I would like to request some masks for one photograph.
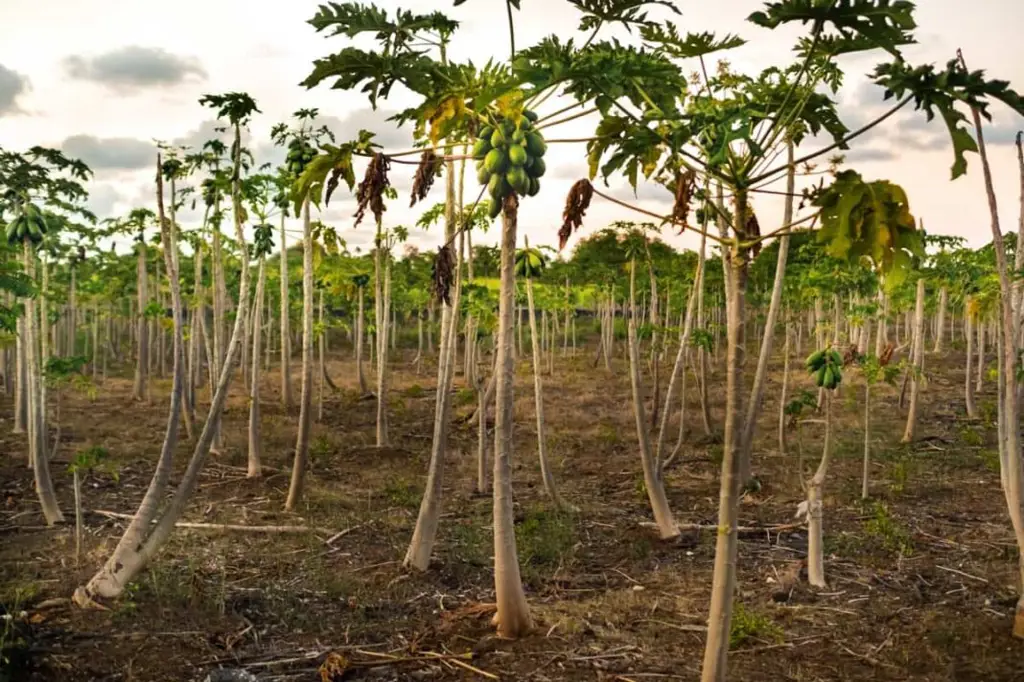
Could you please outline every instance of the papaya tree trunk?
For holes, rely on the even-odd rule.
[[[265,258],[261,256],[258,267],[257,284],[253,306],[252,323],[253,330],[251,362],[251,376],[249,394],[248,460],[247,477],[254,478],[261,476],[262,443],[261,438],[260,409],[260,380],[261,338],[262,334],[261,323],[265,285]]]
[[[731,626],[732,604],[736,581],[737,536],[738,512],[741,482],[739,476],[740,452],[742,437],[741,393],[744,389],[742,371],[743,359],[742,326],[744,321],[747,271],[747,254],[740,251],[738,246],[733,246],[724,261],[728,286],[726,365],[726,389],[723,457],[720,484],[719,513],[707,637],[703,661],[701,682],[725,682]],[[736,196],[735,225],[746,225],[747,197],[743,191]]]
[[[822,458],[816,472],[807,485],[808,545],[808,581],[813,587],[823,588],[827,587],[824,569],[823,534],[823,485],[831,457],[832,445],[832,391],[826,391],[825,401],[825,433]]]
[[[643,400],[643,392],[640,375],[640,361],[636,330],[636,311],[635,296],[636,262],[634,258],[630,264],[630,306],[627,333],[630,381],[633,403],[633,408],[645,486],[660,536],[665,540],[679,536],[679,530],[673,517],[664,488],[664,482],[661,469],[651,448]]]
[[[369,389],[365,374],[363,362],[363,349],[365,334],[365,312],[364,308],[365,298],[365,286],[359,286],[358,291],[357,318],[356,322],[355,343],[355,358],[358,381],[361,395],[365,396],[369,393]]]
[[[973,323],[975,315],[971,309],[973,301],[970,296],[965,301],[965,311],[964,316],[966,343],[965,364],[965,407],[968,417],[975,418],[977,414],[972,373],[972,363],[974,352],[974,336]]]
[[[281,367],[281,403],[286,411],[292,409],[293,399],[290,361],[291,355],[291,335],[289,313],[289,292],[287,238],[285,230],[285,215],[282,210],[279,230],[281,247],[280,258],[280,312],[279,331],[281,343],[280,351]]]
[[[511,479],[511,461],[513,454],[514,401],[513,320],[515,281],[514,262],[517,232],[518,198],[513,192],[505,198],[502,210],[502,238],[501,245],[498,331],[493,490],[494,554],[494,571],[497,609],[494,620],[499,636],[516,639],[531,631],[533,626],[521,579],[515,536]]]
[[[924,310],[925,282],[923,277],[918,279],[917,285],[912,350],[913,357],[911,370],[910,399],[908,414],[905,430],[901,442],[908,443],[913,441],[915,434],[917,419],[919,395],[923,369],[925,339],[924,338]]]
[[[936,324],[935,342],[933,352],[938,353],[942,352],[946,320],[946,316],[948,301],[948,290],[944,285],[940,290]]]
[[[456,361],[454,340],[458,329],[458,313],[461,290],[461,259],[462,249],[459,248],[456,257],[455,288],[451,295],[451,306],[442,302],[438,345],[439,349],[435,412],[431,450],[426,483],[418,514],[416,526],[404,559],[404,565],[422,571],[427,570],[434,545],[441,512],[444,457],[447,451],[451,390]],[[445,174],[446,179],[445,234],[449,247],[456,234],[455,174],[453,161],[448,161]]]
[[[305,196],[302,206],[303,234],[303,318],[302,341],[302,373],[300,403],[300,412],[295,452],[289,491],[285,506],[285,510],[294,510],[302,497],[306,471],[308,465],[309,439],[312,418],[313,304],[313,245],[310,212],[310,198]]]
[[[559,494],[547,456],[545,425],[543,402],[543,388],[541,374],[541,352],[537,336],[532,278],[527,275],[526,280],[526,286],[532,348],[532,357],[538,445],[538,455],[542,479],[545,491],[550,498],[556,509],[562,509],[566,507]]]
[[[147,393],[147,378],[149,362],[148,353],[149,348],[148,335],[148,325],[145,316],[145,310],[148,303],[148,279],[146,263],[146,248],[144,242],[140,240],[137,244],[137,286],[136,333],[136,364],[133,388],[133,399],[139,401],[145,400]]]

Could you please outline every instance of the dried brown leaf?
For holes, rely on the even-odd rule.
[[[442,301],[447,305],[451,305],[450,291],[454,282],[455,270],[455,260],[453,251],[450,245],[446,244],[438,249],[432,267],[432,287],[435,300]]]
[[[431,188],[436,177],[440,175],[442,167],[442,159],[436,155],[433,150],[425,150],[422,155],[414,177],[410,207],[414,206],[417,202],[425,199]]]
[[[355,226],[359,225],[368,208],[379,223],[386,208],[384,204],[384,192],[390,185],[387,175],[390,167],[390,160],[382,153],[378,152],[372,158],[367,168],[364,178],[359,184],[357,190],[357,211],[355,215]]]
[[[563,223],[559,232],[559,250],[563,249],[573,232],[582,226],[582,220],[590,204],[593,194],[593,187],[588,179],[581,179],[572,186],[567,196],[563,217]]]

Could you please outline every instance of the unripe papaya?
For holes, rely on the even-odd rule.
[[[544,175],[546,171],[546,165],[543,159],[539,157],[534,157],[531,165],[529,171],[530,176],[538,179]]]
[[[539,157],[543,156],[546,150],[546,145],[541,135],[536,132],[531,132],[526,134],[526,147],[527,151],[531,156],[539,158]]]
[[[518,144],[513,144],[509,147],[508,154],[509,161],[512,165],[517,167],[522,166],[525,164],[528,157],[526,150]]]
[[[507,158],[501,149],[493,149],[485,155],[484,166],[489,172],[497,174],[503,173],[507,167]]]
[[[500,173],[494,173],[491,177],[488,183],[488,190],[492,198],[499,202],[507,196],[511,188],[504,175]]]
[[[524,195],[528,192],[530,185],[528,176],[523,168],[516,166],[512,166],[506,174],[506,180],[511,187],[517,194]]]
[[[529,188],[527,192],[527,195],[532,197],[539,193],[540,186],[539,179],[530,176],[529,181]]]
[[[484,158],[491,149],[490,141],[484,138],[480,138],[474,143],[472,154],[473,158],[478,160]]]

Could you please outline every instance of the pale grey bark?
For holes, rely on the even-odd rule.
[[[294,510],[302,498],[309,453],[309,437],[312,419],[313,345],[313,244],[310,213],[310,198],[305,196],[302,206],[303,234],[303,318],[302,341],[302,373],[300,403],[300,412],[292,472],[288,495],[285,506],[285,510]]]
[[[253,329],[249,397],[248,453],[247,468],[247,477],[254,478],[261,476],[262,445],[261,434],[260,401],[260,385],[261,339],[262,335],[261,322],[264,298],[265,282],[265,258],[261,256],[258,267],[257,284],[253,305],[252,324]]]

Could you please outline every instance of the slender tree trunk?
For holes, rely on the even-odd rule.
[[[528,633],[533,626],[521,579],[517,553],[513,513],[513,497],[511,483],[511,461],[513,454],[514,394],[513,320],[515,281],[514,262],[517,228],[518,198],[514,193],[504,198],[501,252],[498,328],[496,408],[493,487],[494,556],[494,568],[497,611],[493,619],[500,637],[517,638]]]
[[[532,348],[532,357],[538,445],[538,454],[542,478],[545,491],[552,501],[556,509],[562,509],[566,506],[559,494],[547,457],[545,425],[543,402],[543,388],[541,374],[541,352],[537,335],[534,300],[532,282],[532,278],[526,276],[526,286]]]
[[[818,588],[827,588],[824,570],[823,537],[823,498],[822,491],[826,473],[831,458],[832,444],[832,391],[826,391],[825,406],[825,434],[822,458],[814,476],[807,484],[808,548],[808,580],[811,585]]]
[[[285,506],[285,510],[294,510],[302,497],[309,452],[309,438],[312,416],[313,307],[313,245],[310,214],[310,198],[305,196],[302,206],[303,234],[303,292],[302,375],[300,405],[300,412],[294,460],[289,491]]]
[[[289,313],[289,291],[287,238],[285,230],[285,215],[283,211],[280,220],[280,240],[281,244],[280,263],[280,320],[279,324],[281,344],[280,352],[281,364],[281,402],[286,411],[290,411],[293,403],[292,385],[290,359],[291,355],[291,335]]]
[[[969,296],[965,301],[965,315],[964,313],[966,343],[965,372],[965,406],[968,418],[974,418],[978,415],[975,402],[973,378],[972,375],[972,361],[974,352],[973,345],[974,341],[973,322],[975,315],[971,310],[973,300]]]
[[[983,381],[985,362],[985,328],[986,320],[979,316],[976,321],[977,335],[977,363],[975,383],[975,392],[981,392],[983,388]]]
[[[15,384],[14,417],[13,433],[18,434],[27,432],[28,426],[27,366],[27,346],[26,339],[28,335],[26,321],[27,317],[23,315],[16,320],[17,335],[15,341],[15,371],[16,377]],[[32,466],[31,457],[28,466]]]
[[[722,470],[720,481],[719,515],[707,640],[703,659],[702,682],[725,682],[736,574],[738,509],[741,483],[739,476],[740,452],[742,438],[741,395],[743,389],[742,372],[743,360],[742,325],[744,321],[747,268],[747,254],[740,252],[736,245],[724,260],[726,269],[728,305],[725,419]],[[740,192],[736,198],[735,225],[745,225],[747,213],[746,193]]]
[[[325,386],[327,375],[325,360],[327,332],[324,322],[324,292],[321,288],[319,292],[318,309],[318,320],[320,331],[317,339],[318,347],[318,389],[317,422],[320,423],[323,419],[323,403]]]
[[[864,394],[864,430],[863,453],[862,480],[862,486],[861,497],[866,500],[869,496],[870,470],[870,413],[871,383],[866,380]]]
[[[390,300],[391,268],[391,257],[390,252],[385,252],[383,266],[384,270],[381,290],[383,297],[379,308],[381,312],[377,329],[378,356],[377,361],[377,403],[376,444],[378,448],[386,447],[389,443],[388,430],[387,404],[388,344],[388,324]]]
[[[265,258],[261,256],[258,267],[257,284],[253,306],[252,323],[253,334],[252,341],[253,345],[251,357],[251,376],[249,398],[248,461],[247,477],[254,478],[261,476],[262,443],[261,439],[260,402],[261,320],[264,300],[265,282]]]
[[[640,375],[640,361],[636,330],[635,278],[636,264],[635,259],[630,262],[630,306],[627,332],[630,380],[636,429],[645,484],[654,517],[662,539],[669,539],[679,536],[679,531],[672,514],[665,491],[661,468],[651,447],[643,401],[643,392]]]
[[[355,358],[358,381],[361,395],[365,396],[370,393],[365,374],[363,362],[363,349],[365,334],[365,314],[364,310],[365,290],[365,286],[358,286],[358,305],[355,339]]]
[[[419,510],[416,526],[404,559],[404,565],[422,571],[427,570],[435,541],[441,512],[443,473],[443,468],[447,447],[452,383],[456,361],[454,340],[458,329],[458,313],[461,294],[461,260],[462,248],[457,253],[455,280],[455,290],[451,294],[451,307],[442,303],[439,337],[438,369],[432,444],[426,484]],[[457,219],[454,162],[449,160],[446,165],[446,193],[445,224],[446,244],[454,239]],[[481,421],[486,423],[486,415],[482,415]]]
[[[784,337],[783,360],[783,371],[781,381],[778,411],[778,450],[780,455],[785,455],[788,451],[786,435],[786,408],[788,397],[788,388],[790,368],[790,341],[792,333],[788,327],[783,330]]]
[[[946,313],[948,302],[948,293],[947,289],[944,285],[940,290],[939,305],[937,313],[936,324],[935,342],[933,352],[938,353],[942,352],[946,320]]]
[[[137,245],[137,286],[136,359],[135,377],[133,387],[133,399],[139,401],[145,400],[147,393],[147,378],[149,361],[148,354],[149,347],[148,336],[148,325],[145,316],[145,310],[148,303],[148,278],[146,264],[146,246],[141,240]]]
[[[920,378],[923,368],[925,339],[924,338],[924,308],[925,286],[924,278],[920,278],[917,283],[914,332],[912,348],[913,357],[911,373],[910,402],[906,426],[901,442],[906,443],[912,442],[914,438],[917,420],[918,405],[921,379]]]

